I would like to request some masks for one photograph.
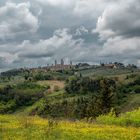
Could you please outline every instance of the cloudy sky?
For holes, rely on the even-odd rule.
[[[77,62],[89,62],[94,63],[116,61],[127,63],[134,63],[140,66],[140,0],[0,0],[0,71],[12,68],[25,67],[33,67],[42,66],[53,63],[55,59],[59,59],[64,58],[67,62],[71,60],[76,63]]]

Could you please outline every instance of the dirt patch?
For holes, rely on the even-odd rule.
[[[49,84],[50,88],[50,91],[54,91],[55,87],[58,87],[60,90],[64,88],[64,84],[65,82],[64,81],[52,80],[47,80],[45,81],[38,81],[38,84],[44,86],[48,86]]]

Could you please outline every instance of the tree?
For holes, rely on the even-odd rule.
[[[66,92],[71,94],[72,93],[78,93],[80,89],[80,85],[79,78],[76,76],[73,76],[69,77],[70,78],[66,81],[66,85],[65,88]]]
[[[114,107],[115,97],[115,91],[114,93],[115,88],[111,85],[108,79],[102,79],[100,82],[101,89],[100,92],[100,106],[103,114],[105,114],[109,112],[112,107]]]

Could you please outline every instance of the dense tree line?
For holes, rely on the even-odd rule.
[[[11,77],[12,76],[16,76],[21,74],[25,71],[22,69],[12,69],[14,70],[9,70],[5,72],[2,72],[1,75],[4,76]]]
[[[92,92],[92,93],[94,92],[98,92],[101,88],[101,81],[104,80],[105,80],[107,85],[110,87],[111,87],[115,88],[116,84],[114,80],[110,79],[106,79],[102,78],[98,79],[95,80],[88,77],[81,77],[75,76],[71,76],[70,78],[66,80],[66,84],[65,89],[67,93],[72,94],[76,94],[74,93],[78,94],[79,92],[79,94],[83,93]]]
[[[49,74],[45,74],[39,73],[37,74],[32,78],[37,81],[42,80],[53,80],[55,78],[51,75]]]
[[[115,91],[116,85],[115,80],[103,78],[95,80],[88,78],[77,77],[73,76],[75,77],[70,77],[67,81],[67,83],[65,89],[68,95],[72,94],[76,96],[74,97],[76,98],[70,99],[69,98],[61,100],[61,102],[57,101],[53,103],[47,99],[42,99],[38,105],[32,110],[30,114],[33,115],[37,114],[38,115],[45,117],[53,117],[76,118],[80,119],[85,118],[96,117],[102,114],[106,114],[106,113],[110,112],[111,108],[115,108],[117,103],[117,96]],[[86,92],[86,95],[82,93]],[[80,96],[78,95],[81,94]]]
[[[3,88],[0,89],[0,113],[9,113],[13,112],[17,109],[22,106],[26,106],[31,105],[39,99],[43,97],[43,93],[41,92],[43,89],[43,87],[41,87],[33,83],[28,82],[24,82],[14,86],[8,85]]]
[[[135,80],[129,83],[124,85],[124,84],[120,87],[119,92],[122,94],[126,94],[131,93],[135,94],[136,93],[140,93],[140,77],[136,77]],[[130,76],[135,76],[136,75],[132,75]],[[129,78],[128,76],[127,78]],[[130,78],[131,78],[132,77],[130,77]]]

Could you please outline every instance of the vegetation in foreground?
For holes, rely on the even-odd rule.
[[[110,114],[105,116],[101,116],[97,118],[96,122],[91,121],[90,119],[88,120],[78,121],[74,122],[66,121],[60,121],[48,120],[37,117],[29,117],[6,115],[1,115],[0,118],[0,139],[3,140],[33,140],[31,139],[38,140],[90,140],[139,140],[140,138],[140,121],[139,117],[140,115],[140,109],[124,114],[120,117],[115,117],[111,112]]]
[[[0,115],[0,126],[0,140],[29,140],[33,139],[38,140],[80,140],[102,140],[140,140],[140,109],[133,111],[132,110],[140,107],[140,73],[137,71],[135,72],[123,70],[118,70],[118,73],[112,70],[108,70],[109,72],[105,74],[105,70],[102,70],[104,77],[94,76],[95,72],[90,71],[89,73],[83,70],[75,74],[71,71],[43,73],[38,72],[34,73],[28,72],[24,72],[19,74],[4,76],[0,76]],[[95,71],[102,75],[101,71]],[[133,112],[126,112],[131,111]],[[70,121],[63,121],[68,120]]]

